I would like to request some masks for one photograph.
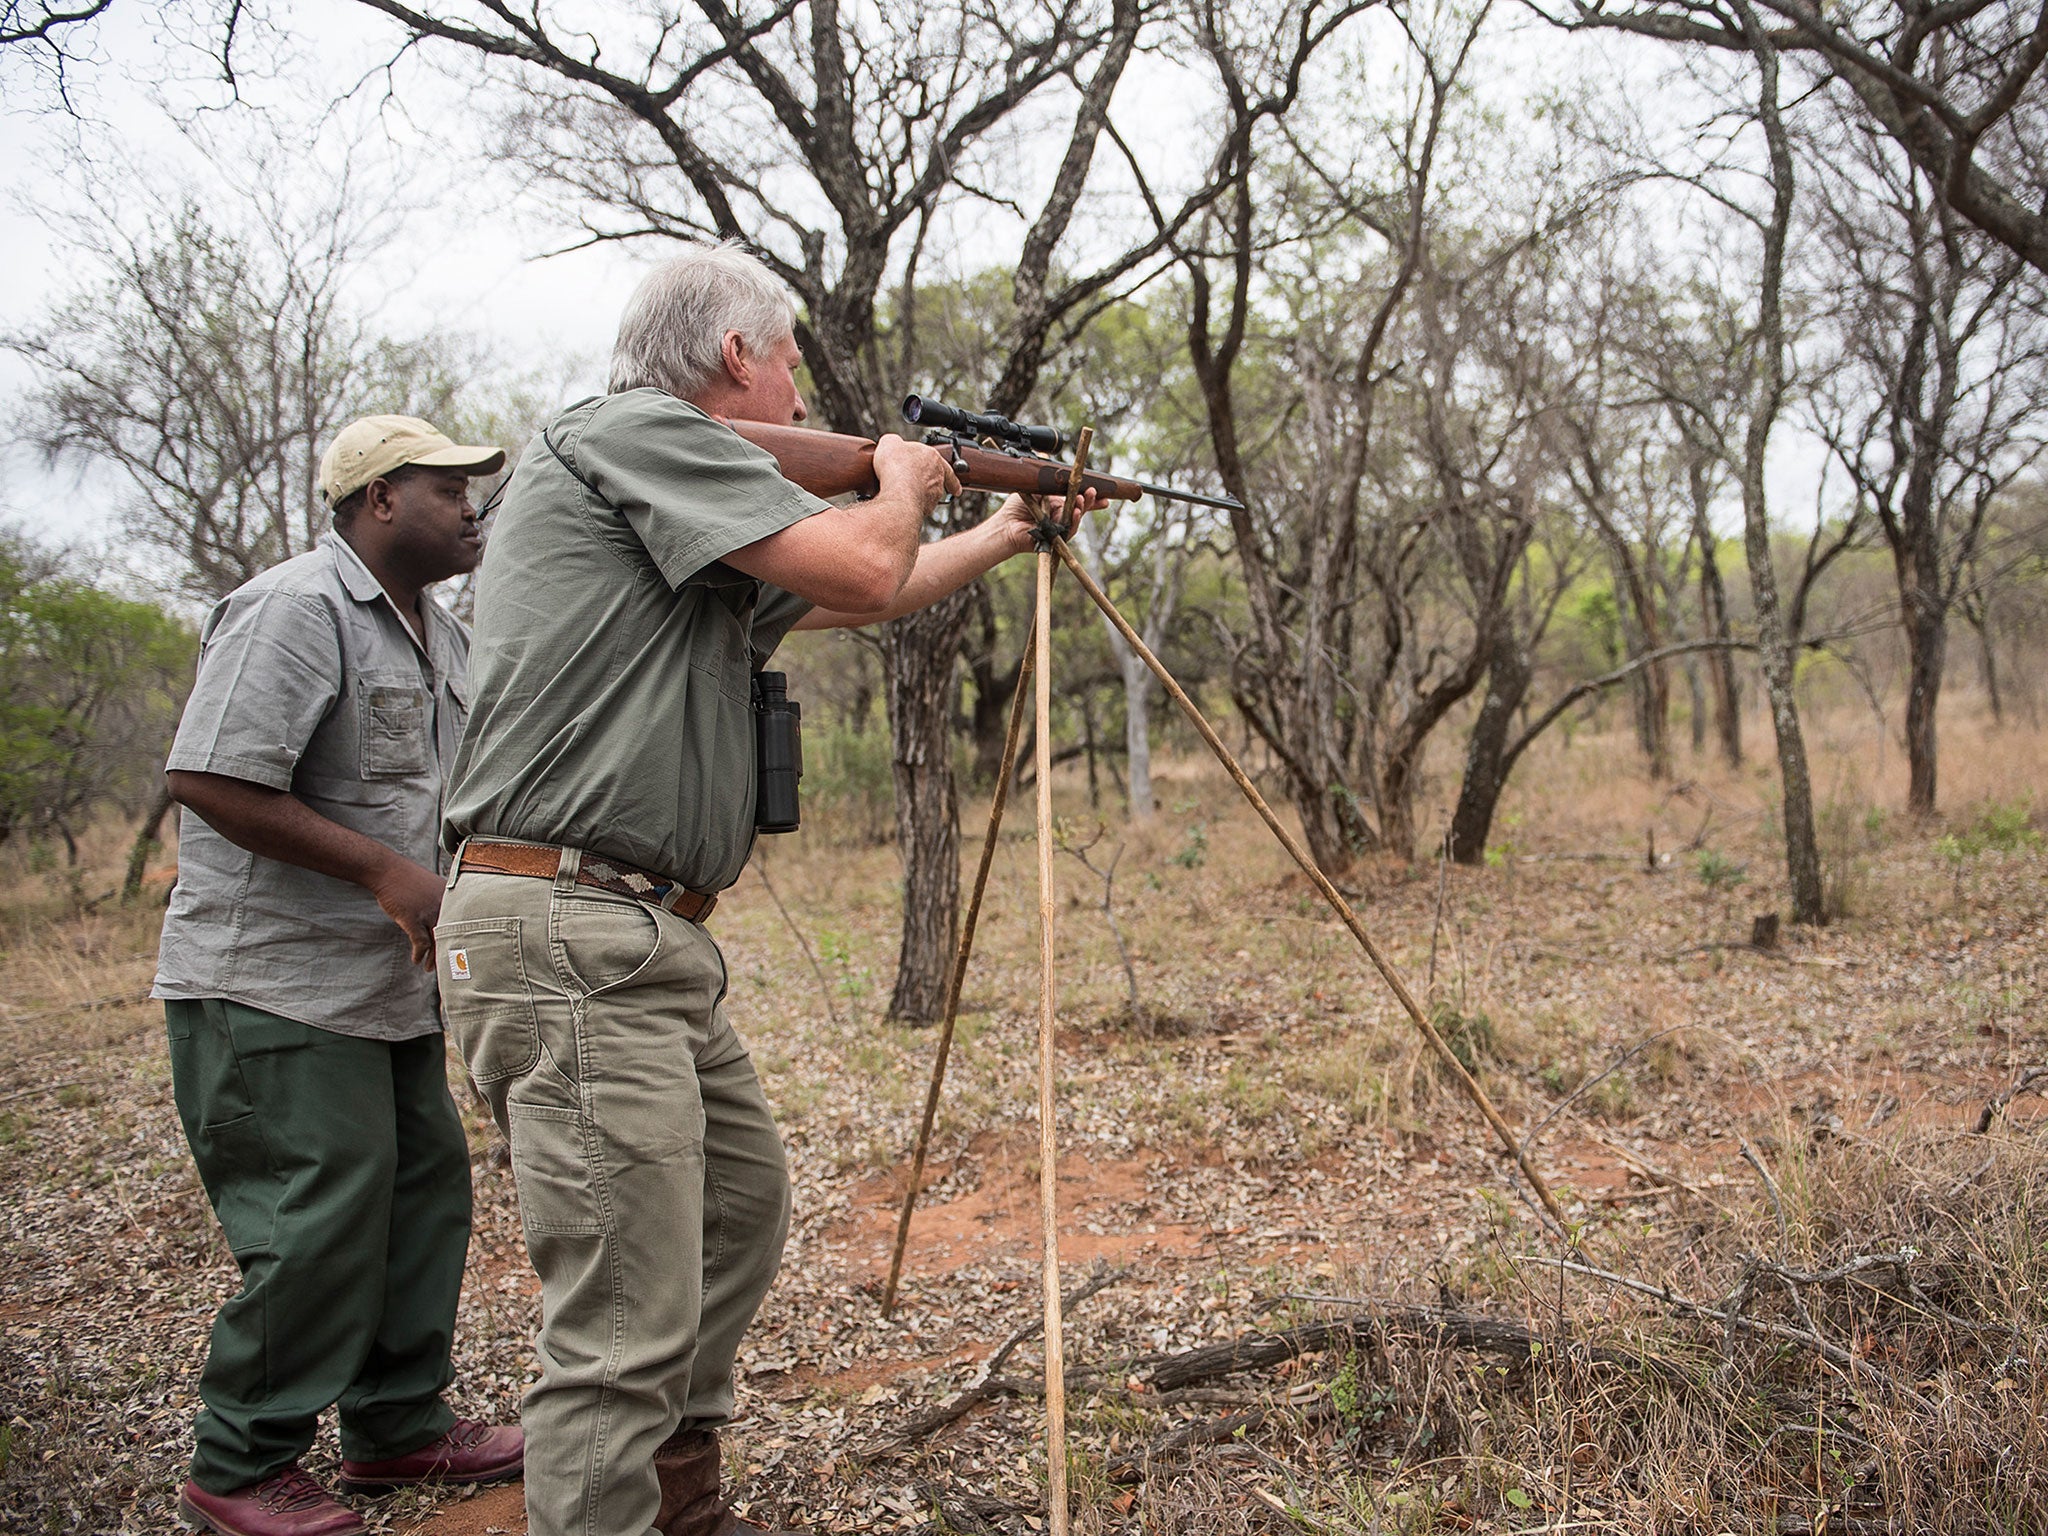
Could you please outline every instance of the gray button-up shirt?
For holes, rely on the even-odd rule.
[[[430,598],[423,599],[428,640],[424,647],[368,568],[344,540],[331,532],[312,550],[256,577],[218,604],[205,620],[197,679],[166,768],[227,776],[290,792],[324,817],[364,834],[431,869],[437,868],[443,782],[465,722],[468,637],[461,624]],[[440,1028],[434,974],[411,964],[409,941],[366,890],[354,884],[242,850],[188,810],[181,816],[178,875],[164,926],[154,996],[169,999],[226,998],[341,1034],[384,1040],[412,1039]]]

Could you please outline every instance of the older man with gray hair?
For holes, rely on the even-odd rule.
[[[741,1528],[720,1499],[718,1428],[733,1415],[736,1350],[778,1270],[791,1195],[783,1149],[748,1054],[724,1016],[725,964],[704,923],[751,853],[757,813],[753,678],[790,630],[874,623],[920,609],[1030,546],[1033,516],[1015,497],[976,529],[923,543],[924,520],[957,483],[944,456],[891,435],[875,447],[876,496],[836,507],[794,484],[726,423],[803,421],[792,299],[766,266],[736,246],[690,246],[643,281],[622,316],[607,395],[574,405],[543,429],[512,479],[480,572],[470,715],[453,774],[444,836],[457,858],[436,935],[443,1006],[472,1074],[508,1137],[530,1255],[542,1281],[541,1379],[525,1400],[527,1506],[531,1536],[728,1536]]]

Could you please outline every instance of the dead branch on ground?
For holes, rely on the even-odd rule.
[[[1002,1376],[998,1374],[1016,1348],[1043,1333],[1045,1322],[1041,1316],[1018,1328],[991,1354],[973,1381],[945,1403],[917,1416],[887,1434],[880,1450],[897,1450],[917,1442],[959,1420],[980,1404],[1002,1397],[1034,1395],[1043,1391],[1043,1382]],[[1099,1263],[1087,1282],[1062,1297],[1061,1310],[1063,1318],[1081,1303],[1129,1274],[1128,1267],[1111,1271]],[[1078,1367],[1063,1373],[1070,1384],[1083,1385],[1097,1373],[1091,1368]]]
[[[1981,1135],[1987,1134],[1997,1117],[2008,1107],[2012,1100],[2039,1082],[2048,1079],[2048,1066],[2037,1066],[2026,1067],[2011,1086],[1987,1102],[1973,1128],[1974,1134]]]
[[[1431,1307],[1395,1304],[1371,1298],[1291,1293],[1284,1300],[1364,1309],[1368,1316],[1311,1323],[1277,1333],[1249,1335],[1177,1354],[1136,1362],[1154,1391],[1163,1393],[1244,1371],[1262,1370],[1305,1354],[1368,1342],[1383,1342],[1390,1326],[1412,1329],[1430,1344],[1505,1355],[1520,1361],[1560,1358],[1669,1375],[1678,1373],[1672,1363],[1639,1352],[1591,1345],[1538,1332],[1513,1321]]]
[[[1808,1326],[1801,1327],[1748,1316],[1745,1311],[1758,1279],[1767,1276],[1780,1280],[1804,1317],[1805,1309],[1797,1294],[1801,1288],[1824,1287],[1886,1266],[1899,1273],[1919,1255],[1910,1249],[1895,1253],[1861,1256],[1825,1272],[1805,1272],[1751,1256],[1733,1293],[1720,1305],[1690,1299],[1662,1286],[1577,1261],[1542,1255],[1524,1255],[1520,1261],[1550,1266],[1653,1299],[1678,1312],[1720,1324],[1726,1330],[1760,1334],[1794,1344],[1815,1353],[1852,1377],[1860,1376],[1930,1412],[1935,1406],[1915,1389],[1902,1383],[1882,1368],[1822,1336],[1807,1317]]]

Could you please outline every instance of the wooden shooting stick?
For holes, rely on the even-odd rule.
[[[945,1011],[907,1186],[899,1216],[890,1267],[880,1308],[885,1319],[892,1316],[912,1218],[921,1187],[936,1113],[955,1031],[963,980],[978,925],[978,920],[1013,776],[1024,710],[1033,668],[1037,620],[1026,638],[986,832],[949,979]]]
[[[1050,1536],[1068,1536],[1070,1519],[1066,1450],[1063,1326],[1057,1238],[1057,1155],[1055,1141],[1055,1001],[1054,926],[1056,906],[1051,778],[1050,713],[1050,642],[1052,585],[1062,538],[1044,529],[1037,563],[1034,617],[1035,677],[1035,758],[1042,967],[1039,1097],[1044,1329],[1044,1385],[1047,1414],[1047,1459]],[[1079,434],[1068,484],[1068,506],[1080,498],[1093,427],[1084,427]]]

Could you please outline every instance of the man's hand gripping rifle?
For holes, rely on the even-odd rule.
[[[913,394],[902,407],[906,421],[927,427],[926,443],[948,453],[963,489],[1040,496],[1066,495],[1072,467],[1055,457],[1066,445],[1056,428],[1018,424],[998,415],[968,412]],[[877,487],[872,467],[874,443],[868,439],[801,428],[733,420],[733,431],[775,457],[784,477],[822,497],[872,493]],[[1241,509],[1238,501],[1087,471],[1081,485],[1107,500],[1131,500],[1150,495],[1230,510]]]

